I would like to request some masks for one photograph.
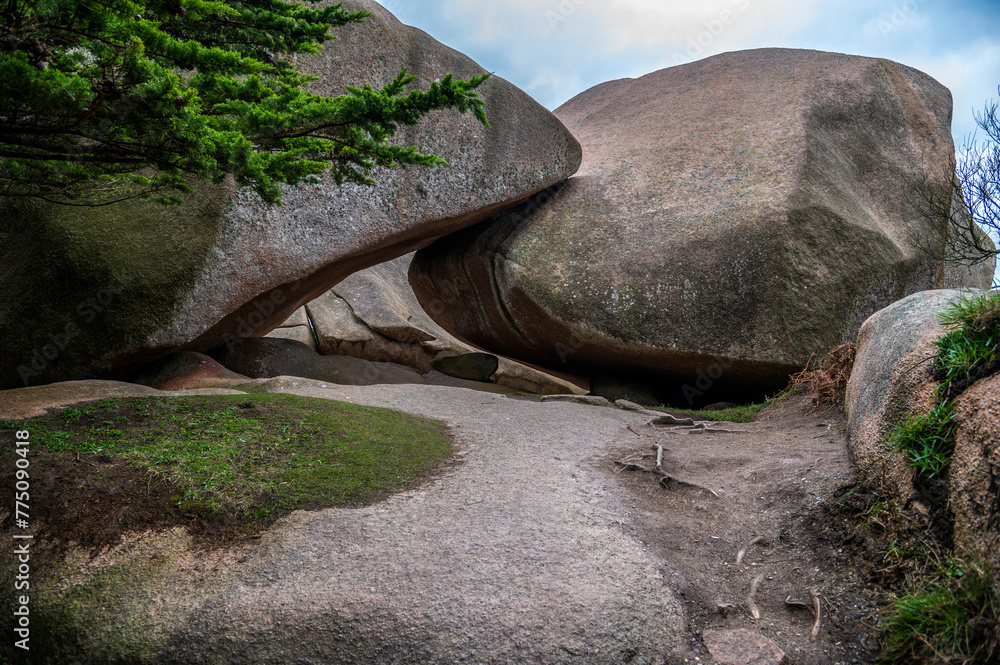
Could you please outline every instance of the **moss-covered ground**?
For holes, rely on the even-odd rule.
[[[65,409],[57,415],[23,422],[0,422],[0,453],[14,469],[15,431],[28,430],[32,519],[42,530],[41,538],[100,546],[131,530],[186,524],[210,540],[256,533],[290,510],[366,505],[414,484],[452,456],[452,447],[442,423],[384,409],[281,394],[249,394],[234,396],[108,399],[78,408]]]

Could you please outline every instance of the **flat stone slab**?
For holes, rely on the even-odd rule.
[[[141,536],[93,559],[67,557],[64,569],[37,572],[46,593],[31,610],[39,616],[61,606],[60,596],[73,592],[73,612],[87,629],[68,636],[79,642],[80,663],[97,663],[111,651],[132,663],[249,663],[427,664],[482,663],[662,664],[686,630],[682,609],[663,580],[662,561],[637,539],[625,521],[633,503],[595,462],[627,427],[643,420],[639,414],[566,403],[542,404],[458,388],[422,385],[340,386],[286,377],[250,383],[258,389],[382,406],[447,421],[456,443],[455,462],[435,480],[370,507],[291,513],[256,541],[230,550],[199,552],[182,532]]]

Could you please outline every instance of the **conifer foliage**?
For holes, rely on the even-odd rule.
[[[74,205],[99,205],[139,196],[167,203],[179,202],[191,177],[219,181],[230,173],[240,185],[253,188],[267,203],[280,203],[280,183],[298,184],[328,170],[337,183],[372,184],[372,168],[411,164],[431,166],[445,161],[411,147],[386,144],[401,126],[415,125],[427,112],[438,109],[470,111],[488,125],[477,89],[489,75],[460,80],[446,75],[423,90],[407,90],[414,78],[404,71],[383,87],[349,88],[346,94],[331,99],[304,89],[313,78],[295,70],[291,55],[317,54],[331,29],[362,21],[371,14],[345,11],[341,6],[276,0],[0,0],[0,195],[33,197]]]

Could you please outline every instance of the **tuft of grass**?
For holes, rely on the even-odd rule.
[[[17,423],[0,423],[0,429],[29,429],[34,451],[67,452],[124,460],[174,485],[178,507],[239,514],[252,519],[265,519],[273,514],[295,509],[367,504],[401,489],[452,456],[452,448],[442,423],[385,409],[282,394],[248,394],[235,396],[204,396],[177,398],[117,398],[43,418]]]
[[[910,466],[932,477],[942,474],[949,466],[954,449],[953,434],[955,428],[953,407],[946,403],[939,403],[928,413],[915,416],[894,426],[890,436],[897,449],[905,455]]]
[[[697,420],[706,421],[741,423],[748,423],[758,414],[775,401],[776,397],[759,403],[738,406],[720,410],[710,410],[692,411],[680,410],[667,407],[653,407],[653,409],[672,413],[688,415]]]
[[[935,343],[938,351],[935,361],[935,369],[942,382],[941,393],[946,399],[950,399],[976,381],[1000,370],[1000,292],[992,292],[984,294],[959,298],[938,316],[942,324],[953,329]]]
[[[707,420],[723,422],[744,423],[749,422],[758,414],[771,404],[771,400],[760,403],[738,406],[720,410],[695,412],[699,420]]]
[[[883,665],[919,665],[935,663],[960,663],[964,665],[986,665],[1000,662],[1000,588],[994,572],[987,566],[974,562],[954,561],[944,582],[898,599],[883,629],[883,649],[878,662]]]

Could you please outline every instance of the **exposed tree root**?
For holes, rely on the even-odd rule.
[[[751,585],[750,592],[747,599],[747,606],[753,619],[758,620],[761,618],[761,613],[759,608],[756,603],[756,597],[759,586],[763,580],[763,576],[759,575],[753,579]]]
[[[736,559],[736,564],[741,564],[746,554],[750,548],[757,544],[765,541],[767,539],[763,536],[757,536],[751,540],[748,544],[743,547],[738,551]]]

